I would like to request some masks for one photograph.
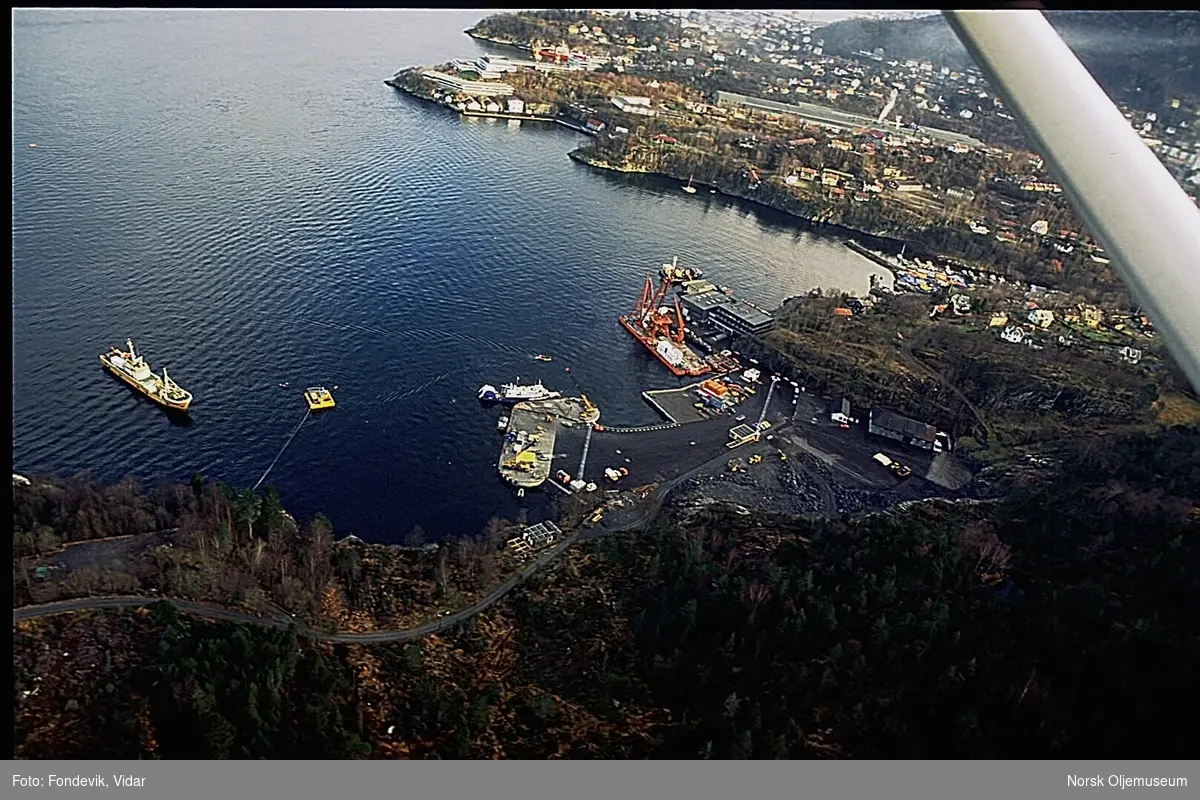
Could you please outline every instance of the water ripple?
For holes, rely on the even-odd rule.
[[[516,515],[515,500],[494,475],[495,416],[473,401],[480,383],[535,378],[569,391],[561,370],[567,363],[613,422],[654,421],[640,390],[677,384],[614,321],[634,303],[643,276],[674,255],[769,305],[816,285],[864,288],[871,267],[835,242],[800,233],[788,221],[714,198],[685,198],[676,187],[616,180],[582,168],[564,156],[582,137],[561,129],[469,120],[398,95],[379,82],[398,67],[487,51],[458,33],[476,20],[471,12],[365,11],[312,12],[18,11],[14,16],[14,142],[37,142],[13,148],[14,469],[21,472],[90,470],[105,477],[186,480],[194,470],[245,487],[260,477],[305,412],[300,390],[312,384],[337,385],[338,409],[306,422],[270,474],[294,514],[326,512],[339,527],[373,538],[399,539],[414,523],[443,536],[477,532],[490,514]],[[192,425],[181,426],[101,370],[96,354],[129,338],[196,395]],[[549,365],[531,359],[539,351],[555,355]]]

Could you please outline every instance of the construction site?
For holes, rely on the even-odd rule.
[[[550,476],[554,460],[556,443],[560,428],[580,428],[590,432],[599,418],[599,409],[584,396],[579,398],[560,398],[519,403],[511,409],[498,464],[500,475],[520,491],[541,486]]]

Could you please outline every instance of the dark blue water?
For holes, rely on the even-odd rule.
[[[256,483],[305,414],[301,387],[337,384],[338,408],[305,423],[268,477],[298,516],[324,510],[341,532],[394,542],[417,523],[439,537],[478,532],[491,514],[516,515],[516,500],[495,475],[497,412],[483,412],[474,399],[479,384],[538,377],[569,391],[562,368],[569,363],[610,424],[658,421],[638,392],[675,383],[615,322],[635,302],[643,275],[674,255],[769,307],[815,285],[863,289],[873,268],[832,238],[820,239],[782,218],[712,197],[683,195],[675,185],[632,182],[590,171],[565,157],[583,138],[562,128],[465,119],[397,94],[381,82],[399,68],[485,52],[461,32],[484,13],[420,11],[240,12],[18,11],[14,18],[14,470],[21,473],[90,471],[106,479],[186,480],[194,471],[242,487]],[[195,395],[191,425],[180,425],[103,373],[96,356],[127,338]],[[554,355],[553,364],[532,360],[539,351]]]

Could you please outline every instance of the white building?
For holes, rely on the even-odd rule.
[[[423,77],[445,88],[450,89],[456,93],[482,97],[501,97],[515,94],[512,86],[504,83],[483,81],[465,80],[449,74],[434,70],[429,70],[421,73]]]
[[[658,112],[651,107],[651,102],[649,98],[645,97],[617,97],[612,99],[612,104],[622,111],[628,113],[651,117],[656,116]]]
[[[523,100],[515,97],[510,97],[507,101],[507,111],[511,114],[521,114],[525,113],[525,105]]]
[[[1021,327],[1009,325],[1000,333],[1000,338],[1007,342],[1019,344],[1025,340],[1027,334]]]
[[[1050,327],[1054,320],[1054,315],[1053,311],[1045,309],[1033,309],[1028,316],[1028,321],[1032,324],[1042,328]]]

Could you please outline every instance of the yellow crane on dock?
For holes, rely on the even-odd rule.
[[[597,411],[597,407],[591,402],[574,375],[570,367],[566,367],[564,370],[571,379],[579,393],[585,407],[585,412],[590,415]]]

